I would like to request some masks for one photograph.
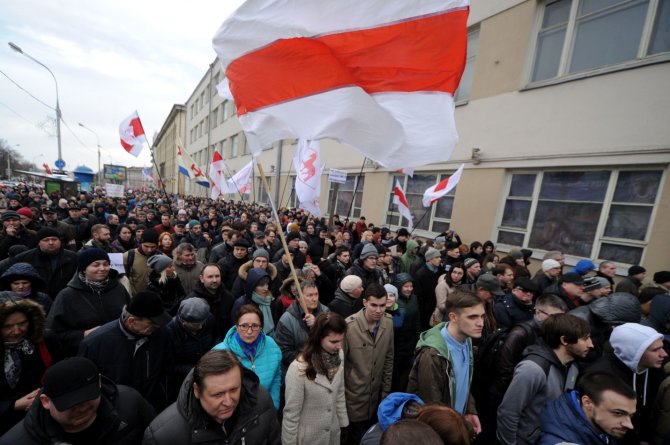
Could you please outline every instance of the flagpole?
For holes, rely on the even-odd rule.
[[[164,194],[164,197],[167,202],[171,202],[171,201],[168,197],[167,193],[165,189],[165,186],[162,180],[162,178],[155,159],[154,152],[154,148],[153,143],[149,148],[150,150],[151,158],[157,173],[158,178]]]
[[[410,233],[410,238],[416,229],[420,224],[427,214],[431,211],[432,207],[432,206],[433,205],[429,206],[417,223],[415,224]]]
[[[349,215],[353,216],[352,211],[355,201],[357,191],[360,179],[360,177],[362,174],[365,164],[367,157],[364,157],[362,165],[355,182],[355,185],[349,210],[346,217],[344,227],[345,225],[345,228],[349,221]]]
[[[298,278],[293,262],[289,253],[289,250],[285,235],[280,225],[279,230],[276,231],[279,233],[281,242],[284,250],[284,254],[288,256],[290,271],[298,292],[298,302],[306,315],[308,313],[302,290]],[[274,201],[270,195],[270,188],[268,183],[262,166],[260,162],[255,163],[259,171],[261,180],[271,205],[275,220],[281,224],[277,210]]]

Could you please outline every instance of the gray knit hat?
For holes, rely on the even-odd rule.
[[[374,244],[370,243],[367,243],[363,248],[361,252],[360,257],[363,261],[364,260],[371,256],[378,257],[378,252]]]
[[[193,297],[182,300],[178,310],[178,314],[181,319],[185,321],[199,323],[204,321],[209,317],[210,313],[209,305],[206,300],[198,297]]]
[[[269,261],[270,260],[269,255],[269,254],[266,249],[260,248],[255,250],[252,256],[253,261],[254,260],[259,257],[262,257]]]
[[[426,262],[428,262],[435,258],[436,258],[441,256],[440,252],[436,249],[432,247],[429,247],[426,251],[424,255]]]
[[[174,262],[172,259],[166,255],[159,254],[155,254],[148,259],[147,263],[150,268],[157,273],[161,273]]]

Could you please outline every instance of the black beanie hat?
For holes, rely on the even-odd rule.
[[[107,253],[101,249],[97,248],[91,248],[80,251],[78,258],[78,270],[82,272],[86,269],[87,266],[96,261],[103,260],[110,261],[109,257]]]
[[[40,241],[48,237],[56,237],[60,239],[60,235],[57,230],[51,227],[43,227],[38,231],[37,236],[37,240]]]
[[[158,244],[158,239],[159,237],[157,232],[153,229],[146,229],[143,233],[141,238],[141,242],[144,243],[151,243]]]

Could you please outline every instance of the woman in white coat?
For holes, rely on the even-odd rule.
[[[283,412],[282,435],[282,445],[323,444],[340,445],[340,429],[348,426],[343,375],[344,367],[342,349],[347,326],[345,321],[338,313],[328,312],[319,315],[316,319],[302,353],[291,363],[286,374],[285,407]]]

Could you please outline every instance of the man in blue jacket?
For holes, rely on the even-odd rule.
[[[616,445],[616,439],[622,438],[627,432],[633,428],[632,417],[636,409],[636,393],[618,377],[608,373],[592,373],[581,378],[576,391],[567,392],[559,398],[549,403],[542,412],[541,435],[538,445],[553,445],[561,443],[571,443],[583,445]]]

